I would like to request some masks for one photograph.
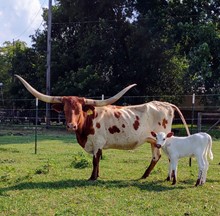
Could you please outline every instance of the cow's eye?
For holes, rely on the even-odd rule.
[[[162,140],[165,141],[165,138]]]

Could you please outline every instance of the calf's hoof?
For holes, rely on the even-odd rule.
[[[169,176],[166,178],[166,181],[170,181],[171,180]]]
[[[199,179],[197,179],[195,186],[199,186],[198,185],[200,186],[204,184],[205,182],[203,180]]]

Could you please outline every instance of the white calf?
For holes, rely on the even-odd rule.
[[[173,186],[176,182],[177,178],[177,169],[178,159],[183,157],[190,156],[190,157],[195,156],[197,160],[199,168],[198,178],[196,182],[195,186],[204,184],[206,180],[206,177],[209,164],[207,158],[208,153],[211,160],[213,160],[213,154],[211,149],[212,147],[212,139],[210,135],[206,133],[198,133],[191,135],[187,137],[175,137],[172,132],[166,134],[163,132],[156,133],[151,131],[152,136],[156,137],[156,147],[159,148],[161,147],[168,157],[170,161],[169,168],[169,172],[167,180],[171,180],[173,177]]]

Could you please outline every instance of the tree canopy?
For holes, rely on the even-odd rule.
[[[201,94],[205,92],[211,94],[220,94],[220,16],[220,2],[209,0],[119,0],[57,0],[52,9],[52,37],[51,42],[52,46],[51,67],[51,95],[58,95],[99,96],[103,94],[112,95],[129,84],[137,83],[135,90],[129,91],[130,95],[163,95],[188,94],[194,92]],[[33,46],[29,48],[19,41],[14,43],[6,42],[5,46],[1,47],[0,58],[0,78],[3,82],[8,84],[8,92],[12,93],[15,98],[21,95],[28,97],[15,83],[10,84],[12,80],[12,75],[16,73],[22,76],[38,89],[45,93],[46,67],[47,9],[45,9],[43,15],[45,22],[45,29],[32,36]]]

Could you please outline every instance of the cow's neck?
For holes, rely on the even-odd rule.
[[[76,137],[79,144],[84,148],[86,144],[88,137],[88,135],[93,134],[95,133],[93,125],[93,120],[94,116],[92,115],[88,115],[85,113],[84,112],[82,116],[81,114],[79,121],[78,128],[76,132]]]

